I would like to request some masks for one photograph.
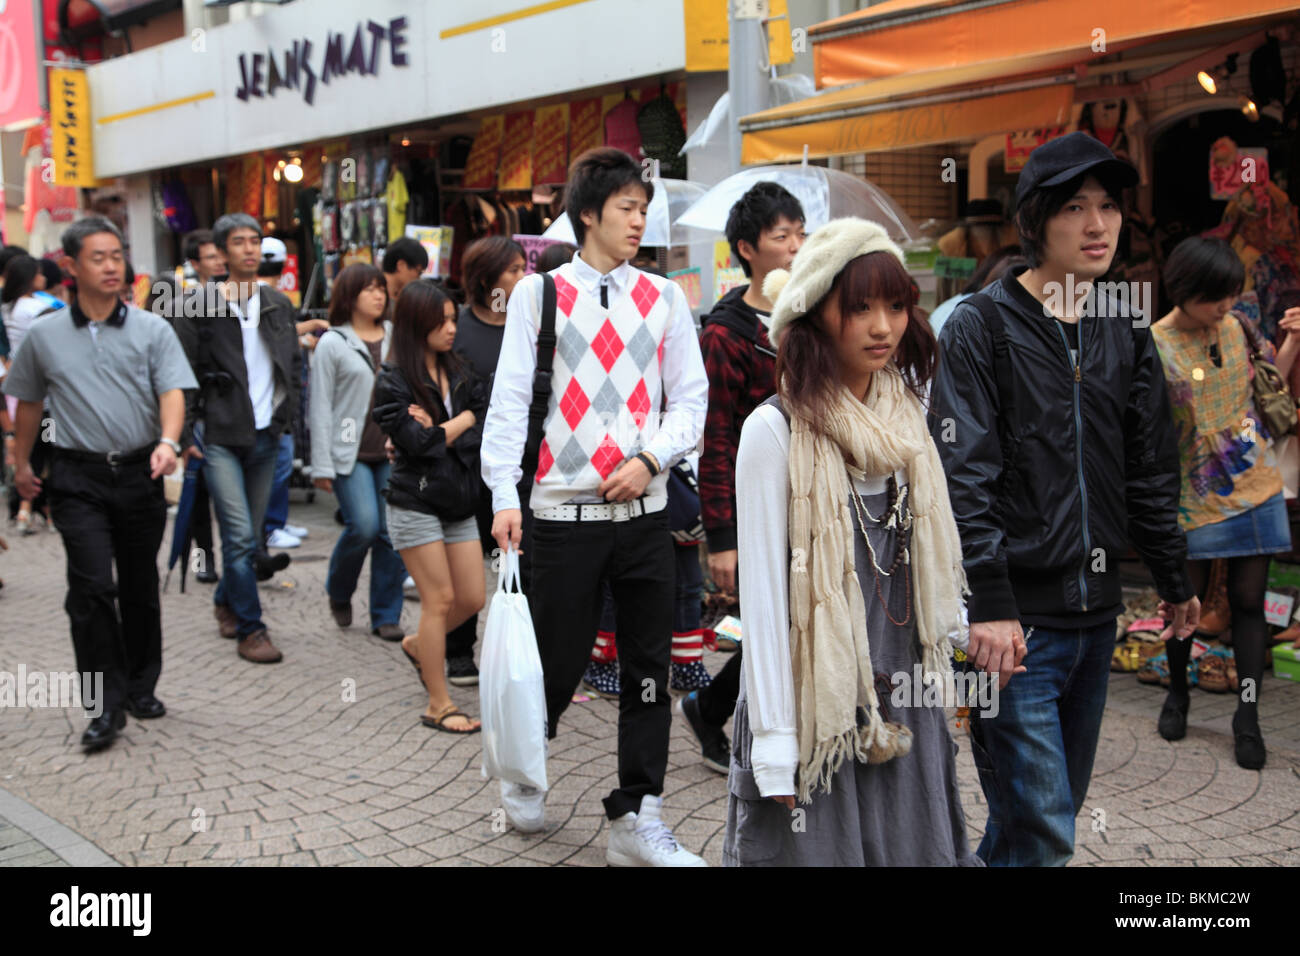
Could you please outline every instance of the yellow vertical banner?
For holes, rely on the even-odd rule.
[[[470,189],[492,189],[497,187],[498,168],[504,133],[505,117],[503,113],[482,118],[479,131],[471,147],[463,179],[463,187]]]
[[[534,114],[532,167],[534,184],[560,184],[566,181],[568,154],[569,105],[565,103],[536,109]]]
[[[729,64],[729,37],[728,0],[683,0],[686,59],[687,72],[726,71]],[[769,56],[772,64],[785,64],[793,61],[792,34],[786,0],[770,0],[770,19],[766,24],[769,41]],[[801,28],[801,41],[806,43],[806,28]]]
[[[533,111],[523,111],[507,115],[505,123],[498,186],[500,190],[518,190],[532,188]]]
[[[90,129],[90,101],[87,81],[84,71],[77,69],[51,68],[48,75],[50,108],[51,144],[55,185],[89,188],[98,185],[93,168],[93,156]]]

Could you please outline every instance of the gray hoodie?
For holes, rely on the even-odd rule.
[[[311,475],[313,479],[334,477],[351,473],[355,465],[378,370],[372,367],[370,351],[348,322],[330,329],[320,337],[311,359],[309,422],[311,438]],[[381,361],[387,360],[391,341],[392,323],[385,321]]]

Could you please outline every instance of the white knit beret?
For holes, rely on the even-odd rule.
[[[778,269],[768,274],[763,283],[763,295],[773,302],[770,332],[770,340],[778,347],[784,331],[790,323],[812,310],[823,298],[847,263],[853,259],[874,252],[888,251],[904,264],[904,253],[888,236],[883,227],[871,221],[852,217],[831,220],[815,230],[798,251],[789,270]]]

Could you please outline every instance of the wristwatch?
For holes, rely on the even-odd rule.
[[[164,444],[171,448],[176,456],[179,457],[182,453],[182,447],[178,442],[166,437],[159,438],[158,444]]]

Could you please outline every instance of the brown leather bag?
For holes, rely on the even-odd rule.
[[[1295,432],[1299,422],[1295,402],[1279,369],[1263,356],[1258,334],[1248,321],[1233,312],[1246,338],[1253,372],[1252,379],[1252,388],[1256,409],[1267,432],[1275,441]]]

